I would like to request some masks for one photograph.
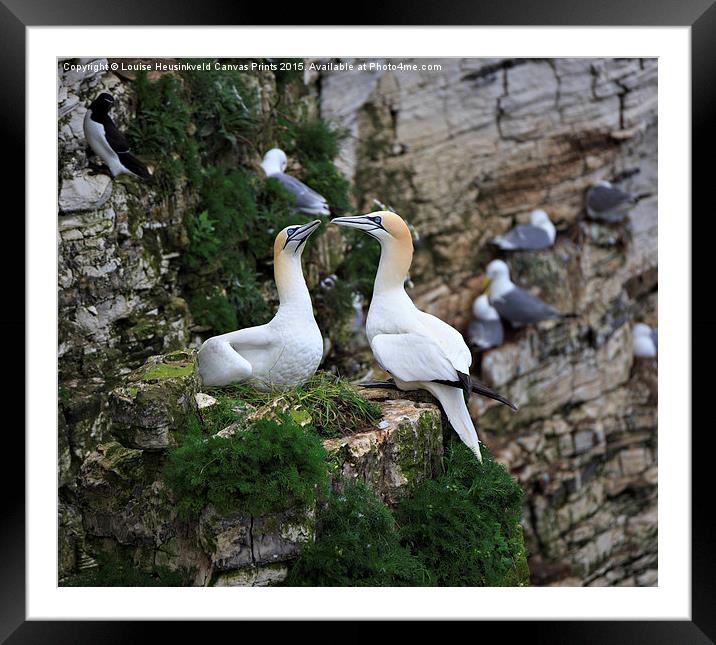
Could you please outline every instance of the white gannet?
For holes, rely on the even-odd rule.
[[[551,247],[554,243],[556,236],[556,230],[548,215],[544,210],[537,209],[530,212],[530,224],[518,224],[505,234],[498,236],[491,242],[503,250],[541,250]]]
[[[640,358],[652,358],[657,356],[658,348],[657,329],[652,329],[647,325],[642,323],[638,323],[634,325],[632,332],[633,346],[634,356]]]
[[[221,386],[248,380],[259,389],[265,390],[271,387],[288,388],[303,384],[315,373],[323,355],[323,339],[314,317],[312,304],[301,266],[301,258],[306,240],[320,226],[320,219],[307,224],[289,226],[278,233],[274,245],[274,273],[280,304],[275,316],[269,323],[212,337],[205,341],[198,352],[199,375],[206,386]]]
[[[465,397],[474,391],[514,407],[509,401],[482,384],[472,381],[470,375],[471,353],[459,332],[435,316],[419,311],[405,291],[404,283],[412,262],[413,246],[411,234],[407,225],[399,215],[388,211],[380,211],[364,215],[333,218],[332,223],[362,230],[379,241],[382,249],[366,323],[366,333],[373,353],[380,366],[394,377],[396,386],[402,390],[426,389],[439,400],[452,426],[466,445],[481,459],[477,434],[466,405]]]
[[[265,153],[261,166],[267,177],[276,179],[295,199],[295,210],[311,215],[331,215],[331,210],[325,198],[294,177],[283,173],[287,165],[287,156],[280,148],[274,148]]]
[[[489,299],[491,304],[497,311],[502,319],[507,320],[515,328],[544,320],[559,319],[573,316],[562,314],[533,295],[516,286],[510,279],[508,266],[503,260],[493,260],[488,266],[486,271],[489,281]]]
[[[593,219],[609,222],[619,222],[624,219],[629,209],[633,206],[636,201],[635,197],[615,187],[609,181],[599,181],[588,190],[586,196],[586,208],[588,216]]]
[[[474,301],[472,309],[474,318],[468,326],[467,333],[470,342],[478,348],[484,350],[496,347],[502,344],[504,337],[504,332],[500,317],[496,309],[490,305],[486,294],[482,294]]]
[[[144,164],[129,152],[129,142],[123,133],[118,129],[109,115],[109,111],[114,103],[114,98],[108,93],[100,93],[90,105],[85,115],[83,126],[85,138],[93,152],[107,165],[113,178],[124,173],[145,180],[151,179],[151,175]]]

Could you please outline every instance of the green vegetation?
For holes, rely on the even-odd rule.
[[[190,423],[185,433],[179,437],[178,446],[169,451],[163,473],[164,478],[176,496],[178,512],[185,517],[195,517],[210,503],[221,513],[239,510],[255,516],[313,504],[317,494],[327,486],[326,453],[317,435],[309,428],[304,430],[290,415],[278,415],[271,419],[260,419],[228,436],[206,435],[197,421]]]
[[[285,391],[275,390],[260,392],[249,385],[239,384],[210,390],[220,403],[207,411],[213,425],[227,425],[234,422],[239,422],[247,416],[251,419],[269,416],[277,412],[289,414],[300,423],[310,423],[321,437],[328,438],[350,434],[375,423],[381,418],[381,408],[376,404],[367,400],[347,380],[319,370],[306,384]]]
[[[362,483],[344,482],[341,490],[330,495],[326,508],[319,516],[318,539],[303,549],[298,559],[292,567],[285,582],[286,586],[422,586],[431,584],[431,577],[427,569],[400,544],[398,532],[391,511],[377,499],[373,492]]]
[[[186,283],[190,293],[189,306],[197,323],[220,333],[267,322],[272,313],[259,284],[271,282],[273,241],[277,232],[292,223],[308,221],[306,216],[292,214],[290,197],[277,182],[267,181],[245,168],[231,169],[215,166],[205,170],[200,192],[202,210],[188,219],[189,246],[183,256]]]
[[[288,72],[277,79],[279,94],[273,119],[259,111],[257,80],[241,72],[213,69],[162,75],[155,81],[140,73],[136,81],[137,103],[136,116],[128,132],[134,149],[154,167],[155,179],[166,197],[172,196],[183,177],[194,189],[198,199],[195,212],[187,218],[188,246],[182,257],[182,274],[193,318],[209,335],[267,322],[273,311],[275,295],[260,285],[272,285],[272,251],[275,234],[289,224],[307,222],[310,217],[293,212],[292,198],[276,181],[267,181],[256,163],[270,147],[281,146],[292,161],[301,164],[300,178],[327,198],[339,210],[349,209],[349,184],[332,163],[338,152],[340,138],[345,135],[317,118],[308,115],[296,98],[304,92],[301,75]],[[350,303],[341,311],[346,318],[350,313]]]
[[[192,128],[192,115],[190,106],[183,97],[181,79],[171,74],[164,74],[155,81],[151,82],[146,74],[142,73],[137,76],[135,87],[137,98],[136,114],[127,133],[133,148],[140,157],[146,158],[153,168],[154,178],[164,193],[171,194],[175,189],[177,181],[183,176],[192,184],[200,180],[201,175],[198,143],[188,135]]]
[[[97,556],[99,567],[83,570],[59,581],[59,586],[70,587],[175,587],[188,586],[191,573],[185,570],[179,570],[175,571],[163,566],[157,566],[150,572],[140,569],[127,558],[101,553]]]
[[[520,522],[522,492],[517,483],[483,446],[483,461],[480,465],[474,456],[461,442],[454,440],[449,444],[443,463],[443,473],[434,480],[426,480],[416,485],[411,494],[402,500],[397,510],[397,517],[401,527],[401,541],[430,571],[439,586],[522,586],[528,583],[528,572]]]
[[[210,503],[221,513],[239,510],[253,516],[310,506],[321,500],[316,541],[308,544],[290,570],[288,584],[324,586],[383,586],[387,585],[502,586],[527,584],[528,574],[519,520],[522,491],[486,449],[482,465],[459,441],[450,441],[441,464],[430,465],[437,476],[412,486],[392,512],[362,483],[340,482],[339,491],[327,492],[329,462],[320,440],[352,433],[381,419],[380,407],[364,399],[348,382],[322,371],[304,386],[286,391],[259,392],[243,384],[210,390],[218,402],[191,419],[167,455],[163,476],[183,517],[194,518]],[[289,155],[290,171],[326,197],[335,211],[353,213],[351,193],[363,204],[373,196],[393,205],[407,219],[415,192],[410,172],[387,162],[391,141],[377,136],[362,143],[358,153],[367,161],[353,188],[334,165],[343,133],[304,110],[301,75],[290,71],[276,76],[278,94],[268,113],[259,110],[259,79],[235,71],[205,71],[161,75],[156,81],[140,74],[136,80],[137,108],[129,133],[134,149],[152,165],[161,198],[171,205],[178,188],[189,187],[186,247],[182,256],[181,277],[193,319],[207,335],[265,323],[277,305],[273,282],[272,252],[274,236],[285,226],[313,219],[293,212],[291,196],[275,181],[266,179],[258,165],[265,151],[278,145]],[[342,230],[348,250],[321,262],[322,269],[335,273],[338,279],[330,290],[312,285],[318,325],[337,347],[342,347],[355,293],[370,297],[381,247],[364,233]],[[131,585],[169,584],[170,572],[158,569],[147,575],[125,564],[107,563],[96,570],[84,572],[62,584]],[[154,367],[153,378],[182,375],[185,365],[173,362]],[[315,268],[318,258],[315,244],[306,249],[307,264]],[[418,468],[407,454],[398,456],[404,468]]]
[[[443,471],[436,479],[420,481],[400,502],[394,514],[361,483],[343,482],[340,491],[332,493],[324,510],[319,514],[316,541],[305,548],[291,569],[286,584],[293,586],[416,586],[427,585],[450,586],[523,586],[528,584],[529,576],[519,520],[521,509],[521,490],[502,466],[484,449],[482,465],[462,443],[453,440],[448,447],[443,463]]]
[[[148,370],[142,374],[142,380],[150,381],[151,380],[160,380],[191,375],[194,370],[193,364],[189,363],[170,364],[164,363],[160,363],[153,366]]]

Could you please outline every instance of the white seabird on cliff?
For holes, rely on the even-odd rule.
[[[506,263],[501,260],[494,260],[488,265],[486,273],[489,279],[489,299],[491,304],[497,311],[502,319],[509,321],[513,328],[517,328],[544,320],[559,319],[567,317],[574,317],[570,314],[562,314],[530,293],[518,287],[510,280],[509,269]]]
[[[490,305],[487,294],[483,294],[474,300],[472,309],[474,318],[469,324],[467,330],[467,335],[470,342],[478,348],[484,350],[496,347],[502,344],[504,337],[504,332],[500,317],[496,309]]]
[[[518,224],[505,234],[498,236],[491,242],[503,250],[542,250],[551,247],[554,243],[556,235],[556,230],[548,215],[544,210],[537,209],[530,212],[530,224]]]
[[[633,326],[632,335],[634,356],[640,358],[652,358],[657,356],[658,348],[657,329],[653,329],[643,323],[638,323]]]
[[[294,204],[297,211],[312,215],[331,215],[331,210],[325,198],[296,178],[284,173],[287,165],[287,156],[280,148],[275,148],[268,151],[264,156],[261,166],[267,177],[276,179],[294,198]]]
[[[402,390],[425,389],[438,399],[452,426],[466,445],[481,459],[478,437],[466,405],[466,399],[473,391],[501,402],[515,409],[512,403],[486,386],[471,379],[470,370],[472,355],[459,332],[441,320],[418,309],[405,291],[404,283],[412,262],[413,250],[412,236],[407,225],[399,215],[388,211],[380,211],[363,215],[333,218],[332,222],[338,225],[359,229],[376,239],[381,244],[381,255],[366,323],[366,333],[373,353],[380,366],[394,377],[396,386]]]
[[[608,181],[599,181],[587,191],[586,198],[586,209],[589,217],[596,220],[600,220],[612,223],[622,221],[631,207],[635,204],[636,198],[630,194],[623,191],[615,187]]]
[[[274,245],[274,273],[280,304],[275,316],[269,323],[212,337],[204,342],[197,355],[200,376],[205,386],[221,386],[248,380],[259,389],[265,390],[271,387],[288,388],[303,384],[314,374],[320,363],[323,352],[323,339],[314,317],[312,304],[301,266],[301,257],[307,239],[320,225],[320,219],[307,224],[286,227],[277,235]]]

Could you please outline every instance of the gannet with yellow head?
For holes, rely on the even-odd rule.
[[[265,390],[270,388],[287,389],[304,383],[314,374],[320,363],[323,351],[323,339],[314,317],[312,304],[301,266],[301,258],[307,238],[320,226],[320,219],[306,224],[286,227],[277,235],[274,245],[274,273],[280,304],[275,316],[269,323],[212,337],[203,343],[198,353],[199,374],[205,386],[221,386],[249,380],[257,389]]]
[[[466,405],[466,399],[473,391],[514,407],[508,400],[470,377],[471,353],[459,332],[438,318],[419,310],[405,291],[404,283],[412,262],[413,252],[412,236],[407,225],[399,215],[388,210],[356,216],[333,218],[332,223],[361,230],[378,240],[381,246],[381,254],[366,323],[366,333],[373,353],[379,365],[393,376],[398,387],[403,390],[425,389],[439,400],[452,426],[466,445],[481,459],[478,437]]]

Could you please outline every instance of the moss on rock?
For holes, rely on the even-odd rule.
[[[128,375],[124,384],[110,392],[109,403],[113,432],[129,446],[150,450],[165,449],[174,443],[173,433],[187,423],[196,413],[195,395],[198,391],[199,382],[194,351],[179,351],[163,356],[150,357],[145,364]]]

